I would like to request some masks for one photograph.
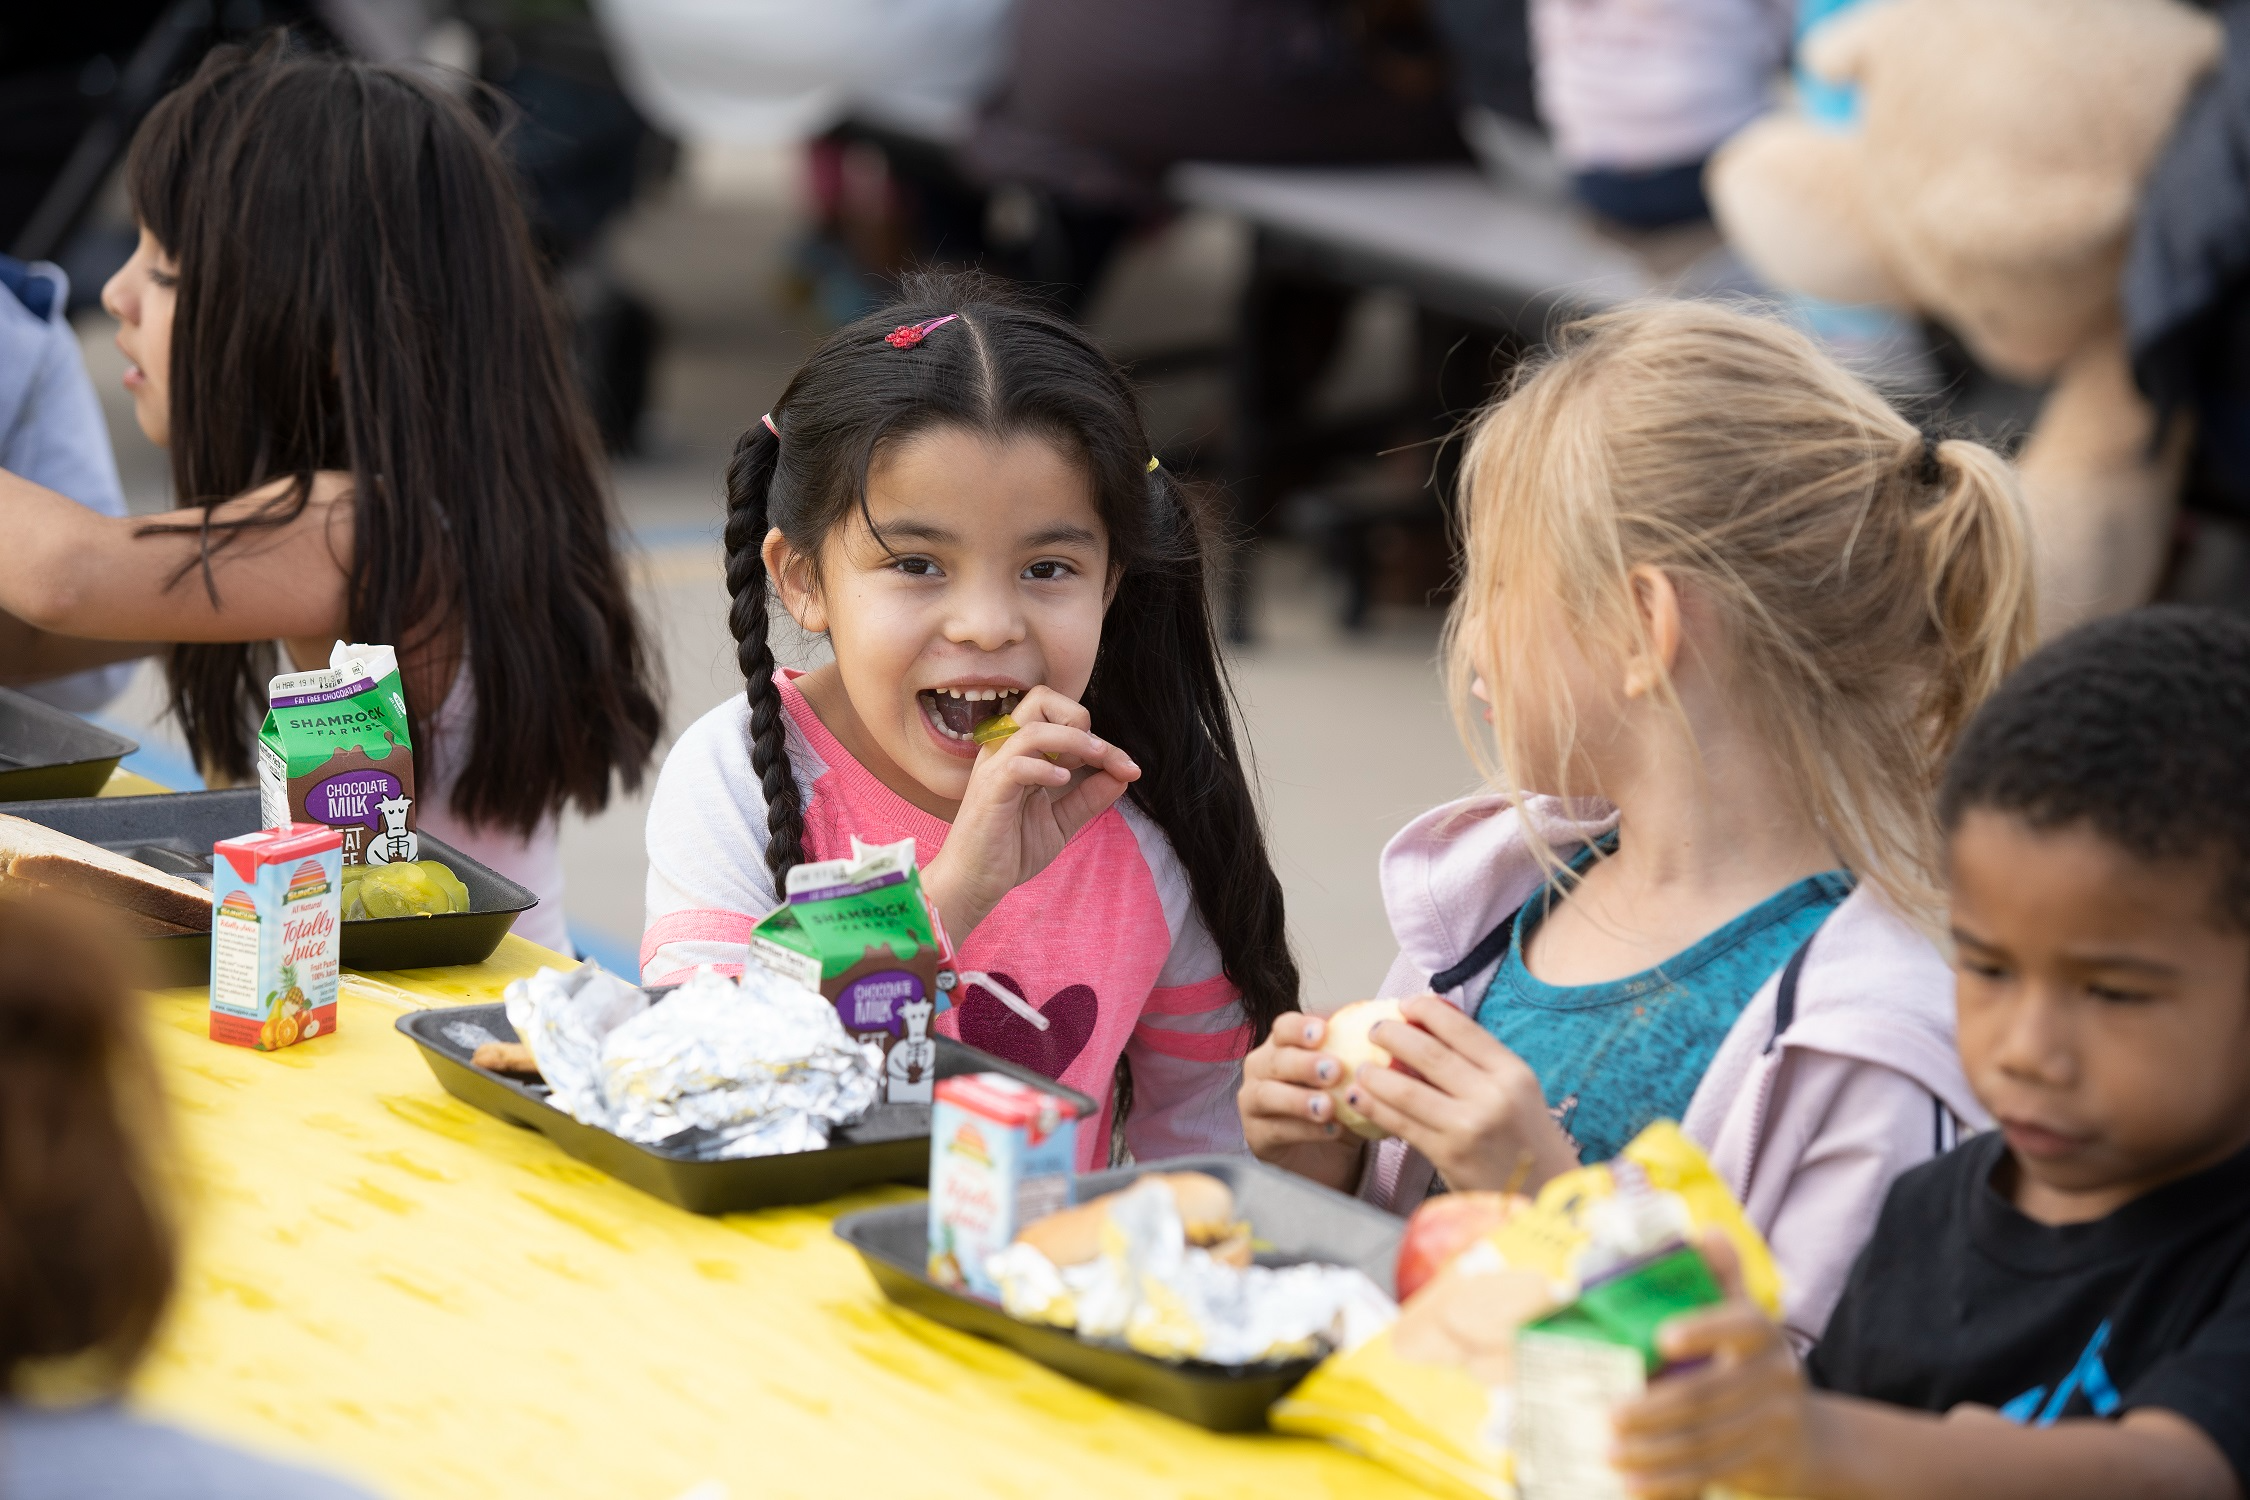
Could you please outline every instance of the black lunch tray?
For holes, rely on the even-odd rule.
[[[481,1040],[514,1041],[518,1038],[500,1003],[412,1012],[398,1018],[396,1028],[418,1044],[438,1081],[450,1094],[477,1108],[545,1135],[566,1153],[636,1188],[695,1213],[716,1214],[822,1201],[859,1188],[888,1183],[925,1184],[928,1170],[930,1111],[928,1104],[877,1104],[860,1124],[835,1130],[825,1150],[729,1160],[706,1160],[647,1147],[582,1122],[547,1102],[548,1088],[474,1066],[469,1057]],[[984,1071],[998,1072],[1075,1103],[1088,1121],[1098,1117],[1097,1102],[1034,1071],[935,1034],[937,1078]]]
[[[22,693],[0,688],[0,802],[93,797],[106,784],[121,758],[138,750],[137,743]]]
[[[212,848],[216,841],[256,831],[262,825],[258,791],[247,789],[20,803],[4,808],[6,812],[206,885],[210,884]],[[469,912],[346,921],[341,924],[340,961],[345,968],[374,971],[475,964],[490,956],[520,913],[537,904],[537,894],[426,834],[420,834],[420,855],[448,866],[469,889]],[[157,988],[207,984],[210,962],[208,933],[143,939]]]
[[[927,1278],[927,1204],[915,1203],[869,1209],[837,1220],[833,1231],[860,1253],[881,1289],[893,1302],[948,1325],[998,1342],[1083,1383],[1214,1431],[1261,1430],[1269,1407],[1307,1375],[1319,1360],[1304,1358],[1246,1366],[1164,1361],[1120,1345],[1082,1341],[1073,1331],[1014,1319],[994,1303],[940,1286]],[[1405,1222],[1360,1201],[1248,1157],[1209,1154],[1088,1174],[1074,1180],[1074,1201],[1082,1202],[1124,1189],[1146,1172],[1196,1171],[1221,1179],[1233,1190],[1238,1212],[1251,1223],[1259,1264],[1327,1263],[1358,1268],[1388,1294],[1395,1294],[1395,1265]]]

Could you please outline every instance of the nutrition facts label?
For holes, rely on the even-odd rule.
[[[264,1014],[262,999],[258,992],[260,961],[260,920],[226,911],[223,906],[215,912],[211,942],[213,960],[210,1002],[213,1009],[247,1017],[258,1017]]]

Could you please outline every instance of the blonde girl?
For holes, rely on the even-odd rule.
[[[1743,1199],[1784,1266],[1791,1329],[1815,1337],[1893,1177],[1986,1122],[1954,1059],[1951,973],[1932,940],[1941,925],[1932,785],[1964,720],[2032,641],[2027,541],[2011,470],[1987,447],[1927,436],[1787,326],[1708,303],[1665,303],[1616,312],[1574,325],[1479,424],[1463,475],[1467,575],[1449,627],[1447,663],[1459,723],[1499,792],[1452,803],[1416,819],[1384,851],[1382,888],[1400,952],[1383,993],[1414,998],[1372,1037],[1414,1072],[1370,1069],[1347,1081],[1316,1017],[1284,1016],[1248,1062],[1240,1107],[1253,1151],[1404,1211],[1441,1179],[1454,1188],[1535,1187],[1581,1161],[1607,1158],[1653,1119],[1680,1118]],[[1369,1151],[1338,1131],[1326,1085],[1342,1082],[1352,1105],[1397,1138]]]

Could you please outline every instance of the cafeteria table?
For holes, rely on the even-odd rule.
[[[483,965],[344,978],[338,1032],[270,1055],[208,1041],[203,990],[155,992],[148,1008],[182,1158],[188,1250],[175,1311],[134,1391],[142,1409],[232,1442],[341,1470],[400,1500],[523,1495],[549,1500],[773,1500],[819,1496],[1007,1497],[1080,1496],[1386,1500],[1423,1493],[1390,1472],[1319,1442],[1268,1435],[1218,1436],[1084,1388],[1019,1356],[891,1306],[829,1224],[841,1211],[919,1196],[898,1186],[814,1206],[704,1219],[648,1197],[568,1157],[542,1137],[479,1112],[445,1094],[395,1020],[409,1007],[494,1002],[508,980],[565,960],[512,936]]]

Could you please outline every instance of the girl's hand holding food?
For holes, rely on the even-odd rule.
[[[1345,1077],[1342,1062],[1320,1049],[1327,1025],[1322,1018],[1290,1011],[1277,1018],[1267,1039],[1246,1057],[1238,1104],[1247,1144],[1255,1157],[1333,1187],[1347,1191],[1358,1173],[1361,1154],[1360,1141],[1342,1132],[1327,1090]]]
[[[1532,1192],[1553,1177],[1580,1165],[1576,1150],[1548,1111],[1540,1082],[1527,1064],[1470,1018],[1436,995],[1421,995],[1401,1001],[1402,1021],[1382,1021],[1369,1033],[1369,1041],[1389,1054],[1394,1066],[1362,1066],[1346,1095],[1347,1103],[1380,1129],[1402,1138],[1428,1158],[1452,1189]]]
[[[944,845],[923,873],[924,889],[938,905],[953,940],[965,938],[1011,890],[1044,870],[1078,831],[1111,807],[1141,773],[1129,754],[1092,733],[1090,713],[1079,704],[1041,685],[1030,690],[1011,712],[1017,731],[981,747]]]
[[[1722,1305],[1672,1320],[1659,1333],[1659,1349],[1670,1364],[1694,1366],[1658,1376],[1643,1395],[1619,1408],[1613,1419],[1616,1435],[1613,1461],[1634,1494],[1661,1500],[1695,1500],[1709,1485],[1722,1483],[1757,1494],[1787,1495],[1805,1492],[1814,1467],[1819,1411],[1797,1359],[1782,1332],[1745,1294],[1738,1259],[1722,1235],[1710,1235],[1699,1247],[1728,1297]]]

